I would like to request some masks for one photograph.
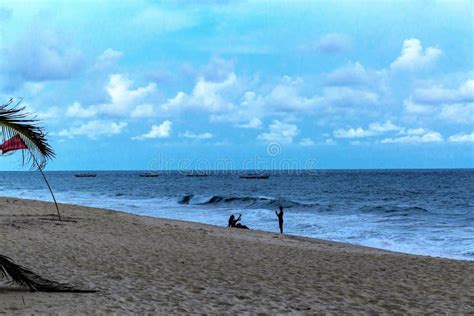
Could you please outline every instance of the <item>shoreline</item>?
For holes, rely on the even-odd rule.
[[[343,243],[255,230],[247,231],[199,223],[164,219],[105,209],[100,209],[60,203],[64,222],[54,221],[55,206],[49,202],[0,197],[0,234],[3,240],[0,252],[45,277],[74,285],[100,290],[96,294],[36,293],[14,289],[0,280],[0,307],[7,312],[24,313],[154,313],[246,313],[383,312],[474,312],[474,282],[471,278],[474,273],[474,262],[470,261],[408,254]]]
[[[284,234],[287,236],[291,236],[312,239],[322,241],[339,243],[349,245],[347,246],[362,247],[383,251],[422,257],[437,258],[451,260],[474,262],[474,258],[452,257],[426,254],[412,253],[371,246],[343,241],[332,240],[328,239],[322,239],[310,236],[291,234]],[[121,210],[112,208],[108,208],[100,206],[79,204],[74,202],[58,202],[58,205],[82,207],[96,209],[100,209],[122,213],[134,216],[144,217],[161,220],[165,220],[191,223],[207,225],[213,227],[226,228],[225,223],[222,225],[193,221],[182,219],[176,219],[151,215],[135,213],[129,210]],[[53,203],[50,196],[44,199],[28,198],[19,198],[15,196],[6,196],[0,195],[0,199],[5,198],[18,199],[35,202],[34,201],[49,203]],[[250,229],[253,231],[257,231],[271,233],[277,233],[277,231],[254,229]]]
[[[474,260],[454,258],[408,253],[380,248],[351,243],[332,240],[322,239],[306,236],[289,234],[285,233],[284,236],[290,239],[300,240],[308,242],[315,242],[332,243],[344,247],[354,247],[368,250],[379,251],[385,253],[389,253],[426,258],[440,259],[444,260],[468,262],[474,262]],[[58,205],[67,207],[70,206],[96,210],[102,210],[112,212],[122,213],[122,214],[140,218],[155,219],[161,221],[165,221],[194,225],[194,224],[208,226],[209,228],[226,229],[226,225],[216,225],[194,221],[180,220],[161,217],[148,215],[131,213],[126,211],[109,208],[97,207],[90,206],[72,203],[64,203],[58,202]],[[54,203],[49,201],[26,198],[19,198],[12,196],[0,196],[0,204],[3,199],[15,199],[23,201],[49,203],[55,212]],[[265,230],[253,229],[249,230],[253,232],[264,233],[275,235],[280,235],[279,233]],[[57,217],[56,214],[49,214],[49,215]]]

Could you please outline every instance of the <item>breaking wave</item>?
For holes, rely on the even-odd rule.
[[[388,215],[394,215],[407,216],[415,214],[426,213],[431,213],[426,209],[421,207],[413,206],[409,207],[389,206],[364,206],[359,209],[359,210],[364,213],[384,213]]]
[[[236,196],[226,196],[214,195],[210,197],[196,196],[192,194],[187,194],[179,198],[178,204],[203,205],[210,205],[233,204],[237,204],[242,206],[251,207],[270,207],[274,208],[280,206],[280,205],[286,208],[297,207],[312,207],[320,205],[316,203],[307,203],[289,200],[281,198],[263,197],[254,197],[246,196],[242,197]]]

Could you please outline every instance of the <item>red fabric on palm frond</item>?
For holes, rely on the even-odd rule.
[[[7,140],[2,144],[0,145],[0,149],[2,152],[2,154],[4,154],[11,151],[23,149],[27,149],[28,148],[25,143],[22,139],[19,134],[18,134]]]

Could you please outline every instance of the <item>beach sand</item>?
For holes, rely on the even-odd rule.
[[[54,221],[55,208],[51,203],[0,197],[0,254],[6,255],[45,277],[87,289],[97,289],[97,293],[85,294],[63,293],[33,293],[0,280],[0,313],[13,314],[130,314],[134,313],[165,314],[203,313],[208,314],[286,314],[313,314],[317,312],[342,313],[354,312],[391,313],[474,313],[474,262],[450,260],[401,254],[345,244],[257,231],[250,231],[199,224],[135,216],[120,212],[60,204],[65,222]]]

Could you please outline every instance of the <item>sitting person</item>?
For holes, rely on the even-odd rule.
[[[234,215],[232,214],[229,219],[228,222],[228,227],[235,227],[238,222],[241,218],[241,214],[238,215],[240,216],[236,219]]]
[[[237,220],[233,214],[229,217],[228,223],[228,227],[232,228],[236,228],[249,229],[246,225],[241,225],[243,224],[237,223],[239,222],[241,218],[241,214],[239,214],[239,218],[238,216]]]

